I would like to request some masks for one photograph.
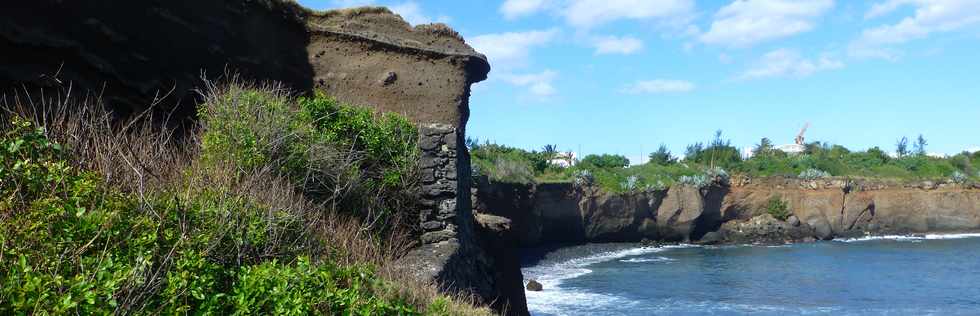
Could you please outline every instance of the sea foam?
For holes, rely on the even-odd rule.
[[[694,245],[671,245],[659,247],[639,247],[600,253],[553,264],[526,268],[523,272],[526,277],[534,279],[543,285],[544,291],[526,291],[528,307],[532,314],[561,314],[570,310],[577,310],[582,311],[601,306],[630,306],[640,302],[617,296],[592,292],[580,289],[563,288],[561,284],[565,280],[577,278],[593,272],[587,266],[599,263],[622,259],[626,262],[641,262],[670,261],[674,260],[665,257],[643,258],[642,256],[658,253],[671,249],[695,247],[701,247]]]
[[[918,242],[924,240],[939,240],[952,239],[975,238],[980,237],[980,233],[952,233],[950,234],[936,234],[914,235],[892,235],[870,236],[851,238],[836,239],[833,241],[846,242],[857,242],[881,240],[904,241]]]

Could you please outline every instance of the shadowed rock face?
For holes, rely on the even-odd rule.
[[[658,240],[663,241],[705,242],[776,243],[858,236],[869,234],[895,234],[980,231],[980,189],[950,186],[940,188],[908,186],[900,188],[893,184],[862,184],[859,190],[853,190],[843,182],[826,186],[788,181],[777,185],[770,183],[740,187],[713,186],[702,190],[680,186],[665,191],[612,194],[592,189],[575,188],[570,184],[527,185],[529,192],[514,193],[532,201],[509,205],[488,201],[497,197],[481,194],[480,190],[506,184],[482,183],[476,190],[475,198],[488,207],[479,211],[504,216],[515,214],[513,227],[528,227],[541,237],[521,240],[517,246],[527,247],[558,243]],[[776,196],[787,203],[793,220],[781,221],[766,213],[768,200]]]
[[[314,12],[284,0],[213,0],[77,1],[39,0],[0,3],[0,51],[4,52],[4,63],[0,69],[0,91],[9,95],[13,93],[39,95],[39,89],[65,89],[69,81],[77,94],[88,91],[100,94],[108,106],[123,115],[144,110],[159,97],[167,96],[159,104],[161,110],[175,110],[178,117],[193,116],[196,97],[194,89],[200,87],[202,75],[215,80],[227,72],[238,73],[242,78],[263,81],[279,81],[303,94],[319,88],[343,101],[384,111],[401,113],[419,122],[450,124],[464,130],[468,115],[469,85],[485,79],[490,67],[484,56],[471,49],[456,32],[441,24],[413,27],[383,7]]]
[[[39,88],[53,89],[71,84],[76,94],[88,92],[101,94],[106,104],[118,113],[125,115],[145,109],[158,97],[169,96],[159,104],[165,111],[177,104],[176,115],[185,117],[193,115],[195,96],[192,90],[199,87],[201,76],[205,74],[213,78],[221,75],[228,69],[239,72],[246,78],[281,81],[300,91],[309,91],[312,87],[313,69],[308,60],[305,48],[310,40],[302,19],[306,12],[298,6],[246,1],[152,1],[73,1],[36,0],[0,3],[0,51],[4,52],[3,64],[0,68],[0,88],[8,94],[16,90],[38,94]]]

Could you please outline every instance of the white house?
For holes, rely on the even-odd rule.
[[[552,159],[548,160],[549,164],[560,167],[565,168],[573,166],[575,162],[576,158],[576,154],[573,152],[557,152]]]

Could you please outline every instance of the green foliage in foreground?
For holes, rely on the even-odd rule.
[[[368,221],[387,225],[390,215],[415,203],[414,189],[417,179],[418,145],[418,132],[416,127],[404,117],[392,114],[376,114],[370,109],[341,104],[333,98],[319,93],[312,97],[294,98],[280,91],[268,89],[252,89],[231,85],[224,92],[210,97],[198,111],[204,130],[202,138],[202,158],[211,164],[230,163],[245,171],[270,166],[289,176],[297,187],[301,187],[306,195],[320,202],[328,201],[347,211],[355,213]]]
[[[178,192],[151,197],[149,205],[142,205],[136,197],[106,187],[94,173],[70,167],[61,148],[45,139],[43,131],[22,120],[15,119],[0,141],[0,314],[108,314],[120,311],[142,314],[258,314],[301,315],[316,313],[371,315],[419,314],[413,307],[397,299],[383,298],[377,290],[382,287],[369,266],[337,266],[311,246],[303,232],[302,219],[285,212],[277,212],[246,197],[234,195],[218,186],[211,190]]]
[[[273,91],[230,86],[228,91],[212,99],[200,108],[199,115],[206,130],[202,144],[205,160],[231,160],[246,170],[282,161],[283,170],[296,176],[303,176],[308,167],[319,159],[339,159],[343,157],[323,157],[324,145],[355,151],[363,154],[358,160],[357,167],[362,170],[381,170],[375,175],[380,185],[397,185],[408,176],[404,172],[414,167],[417,160],[417,146],[418,132],[414,125],[402,116],[387,114],[376,115],[370,109],[341,104],[332,97],[319,93],[312,97],[292,98],[285,94]]]
[[[591,155],[584,158],[574,167],[564,169],[546,165],[542,167],[521,169],[520,177],[497,175],[499,168],[479,168],[478,172],[489,175],[493,179],[506,182],[574,182],[576,174],[586,169],[602,189],[612,192],[623,192],[625,188],[651,190],[664,186],[669,186],[682,180],[689,182],[712,177],[711,170],[723,170],[730,174],[757,177],[775,176],[811,180],[830,177],[872,178],[905,181],[930,180],[950,180],[959,183],[980,180],[980,153],[963,153],[947,158],[932,157],[925,154],[925,139],[917,139],[913,150],[905,149],[906,154],[899,157],[891,157],[884,151],[876,147],[861,151],[852,151],[840,145],[823,144],[818,142],[807,144],[805,153],[793,155],[774,149],[770,140],[764,139],[755,148],[753,157],[742,160],[739,150],[717,132],[713,140],[688,145],[683,159],[675,159],[665,146],[650,154],[650,163],[625,167],[621,164],[611,162],[614,155]],[[506,159],[509,165],[529,165],[533,162],[547,162],[550,157],[539,157],[540,153],[494,144],[485,144],[474,146],[470,143],[475,166],[493,166]],[[499,155],[499,148],[507,148],[507,155]]]

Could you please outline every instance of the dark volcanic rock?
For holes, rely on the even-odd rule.
[[[666,194],[657,211],[656,220],[659,232],[661,238],[668,241],[689,241],[691,234],[694,230],[697,219],[701,216],[704,209],[704,202],[698,189],[693,187],[683,186],[674,186],[669,189]]]
[[[529,291],[542,291],[543,289],[543,285],[538,282],[534,280],[529,280],[527,284],[526,289]]]
[[[802,241],[809,239],[813,234],[808,226],[802,225],[795,226],[790,223],[778,220],[769,214],[763,214],[745,221],[735,220],[724,223],[721,227],[719,235],[724,235],[727,242],[736,243],[782,243]]]
[[[713,245],[723,243],[726,239],[723,233],[715,231],[713,232],[709,232],[704,235],[698,242],[700,244],[709,245]]]
[[[520,268],[520,262],[516,252],[517,247],[514,234],[511,229],[511,220],[503,217],[485,214],[476,214],[476,221],[478,225],[479,236],[485,253],[493,263],[494,270],[493,279],[494,287],[497,299],[493,301],[498,311],[504,311],[506,315],[528,315],[525,295],[522,282],[523,278]]]
[[[786,222],[790,224],[790,225],[794,227],[798,227],[801,223],[799,219],[799,218],[794,215],[793,215],[788,218],[787,218]]]

